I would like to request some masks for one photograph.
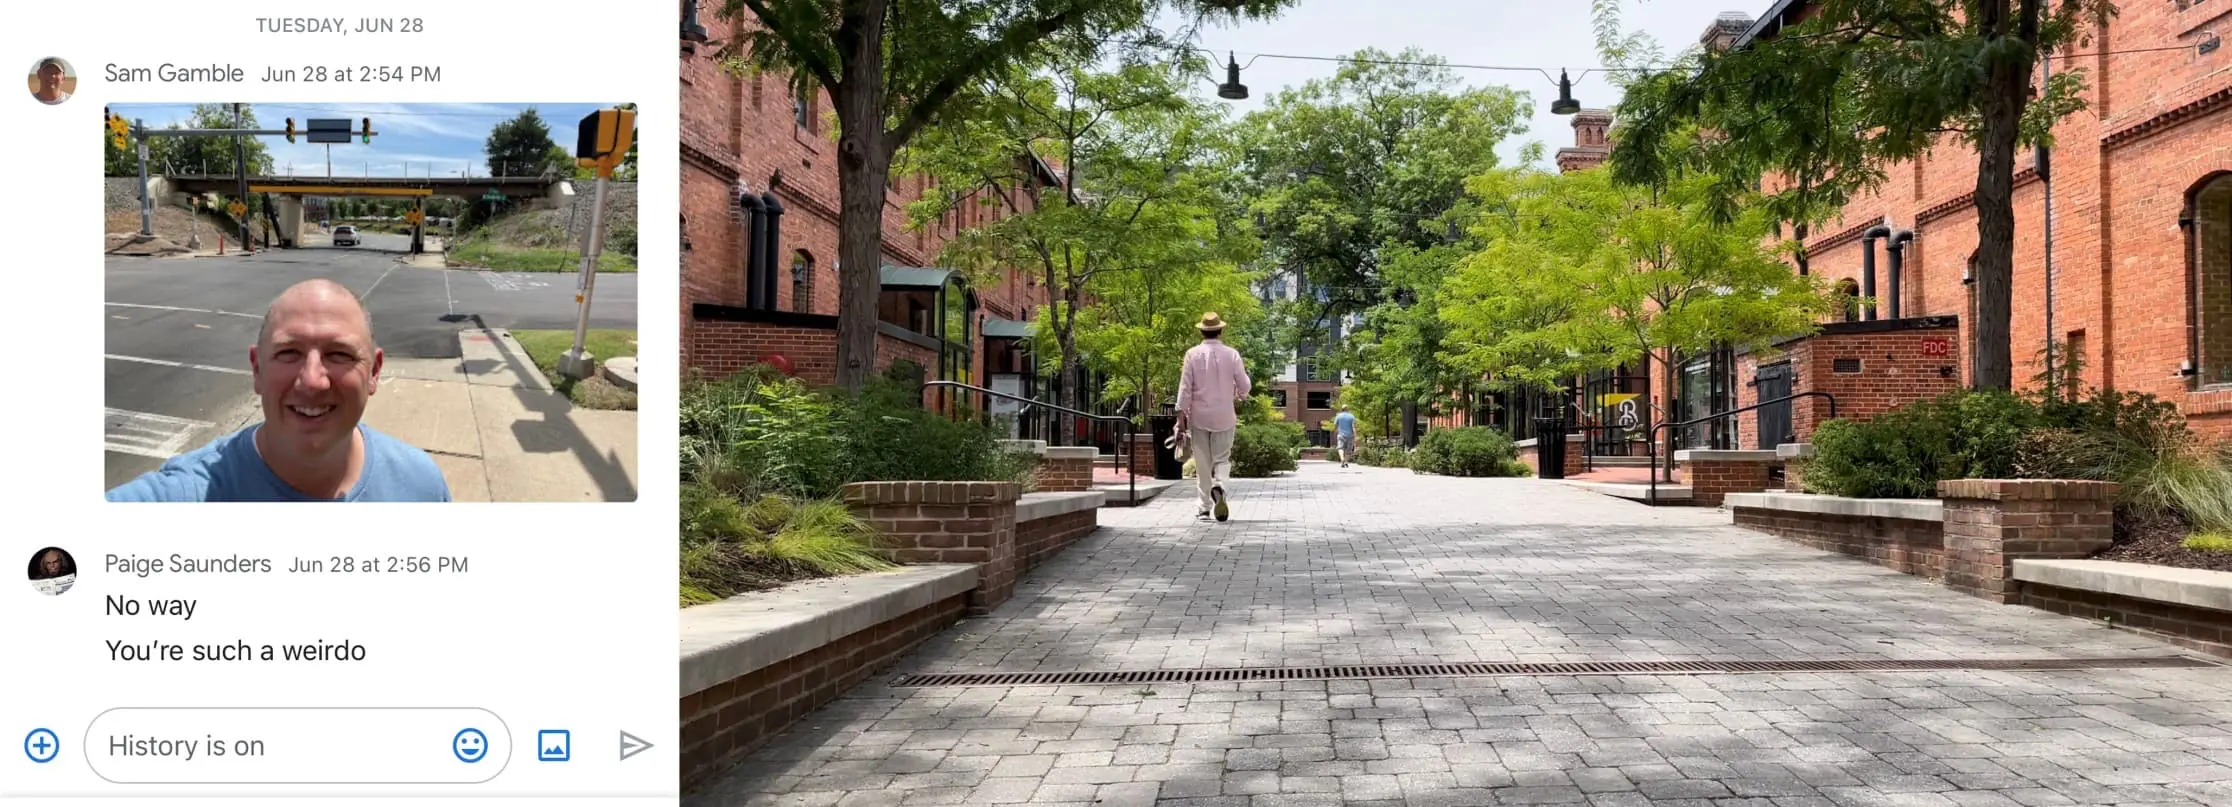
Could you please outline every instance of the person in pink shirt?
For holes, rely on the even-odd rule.
[[[1218,522],[1229,520],[1229,506],[1224,486],[1230,475],[1230,458],[1237,427],[1237,404],[1247,398],[1253,388],[1240,353],[1220,341],[1225,324],[1216,312],[1205,313],[1197,325],[1204,342],[1188,350],[1183,360],[1177,403],[1179,432],[1188,435],[1190,452],[1195,459],[1200,500],[1197,518],[1215,517]]]

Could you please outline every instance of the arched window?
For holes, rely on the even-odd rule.
[[[812,298],[814,274],[814,263],[810,254],[803,250],[794,252],[791,271],[792,311],[799,313],[812,313]]]
[[[1836,281],[1835,292],[1841,322],[1849,322],[1858,321],[1860,310],[1859,300],[1860,290],[1858,284],[1849,277]]]
[[[2220,173],[2205,180],[2190,192],[2187,212],[2189,280],[2193,294],[2191,307],[2193,367],[2197,387],[2232,386],[2232,173]]]

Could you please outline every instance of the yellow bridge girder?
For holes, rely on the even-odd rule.
[[[433,190],[425,188],[394,188],[327,186],[271,185],[249,185],[249,192],[254,193],[261,192],[326,196],[387,196],[410,197],[432,197]]]

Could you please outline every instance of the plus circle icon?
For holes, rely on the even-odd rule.
[[[28,733],[24,740],[24,750],[28,758],[35,763],[45,763],[53,761],[59,755],[60,745],[58,737],[51,729],[37,728]]]

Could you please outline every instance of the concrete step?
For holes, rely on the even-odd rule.
[[[1625,483],[1570,481],[1565,483],[1594,493],[1655,505],[1687,505],[1691,503],[1692,490],[1689,486],[1662,483],[1656,487],[1656,499],[1652,499],[1652,487],[1646,483]]]
[[[1599,467],[1651,467],[1651,458],[1647,456],[1597,456],[1587,459],[1589,463]]]
[[[1131,486],[1125,483],[1109,484],[1096,484],[1094,489],[1106,494],[1102,507],[1133,507],[1145,504],[1173,487],[1179,485],[1181,481],[1148,479],[1143,477],[1137,481],[1137,499],[1133,498]]]

